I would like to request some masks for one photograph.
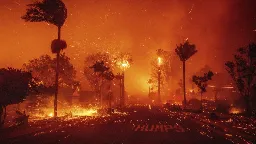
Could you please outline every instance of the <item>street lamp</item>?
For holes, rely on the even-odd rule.
[[[127,70],[130,66],[129,62],[126,60],[122,60],[120,63],[120,67],[122,71],[122,80],[121,78],[122,87],[120,99],[120,105],[123,106],[125,105],[125,96],[124,98],[125,92],[124,78],[124,74],[125,70]]]
[[[157,58],[158,64],[158,99],[159,105],[161,103],[160,90],[160,81],[161,71],[160,67],[162,63],[162,58],[160,57]]]
[[[160,57],[157,58],[158,62],[158,63],[159,68],[162,63],[162,58]]]

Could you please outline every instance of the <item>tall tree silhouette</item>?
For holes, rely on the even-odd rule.
[[[1,69],[0,70],[0,127],[3,126],[6,115],[6,106],[10,105],[11,104],[17,104],[23,101],[26,97],[33,86],[32,81],[32,76],[30,72],[23,71],[18,69],[10,68],[7,69],[3,68]]]
[[[185,62],[192,56],[197,52],[196,47],[194,44],[190,44],[187,40],[185,43],[181,44],[178,46],[177,47],[175,50],[175,51],[179,57],[183,64],[183,86],[184,100],[184,104],[186,107],[186,94],[185,79],[185,70],[186,72],[185,66]]]
[[[103,102],[102,94],[102,90],[103,80],[105,79],[110,81],[114,79],[114,75],[113,75],[112,71],[109,71],[110,68],[106,66],[105,65],[103,61],[98,61],[89,68],[92,68],[96,74],[97,72],[98,74],[98,76],[101,77],[100,90],[100,95],[101,107],[102,105],[102,100]]]
[[[66,48],[67,46],[66,42],[63,40],[61,40],[61,28],[65,22],[65,21],[67,17],[67,9],[65,5],[62,1],[63,0],[44,0],[41,2],[37,1],[31,4],[26,5],[28,6],[26,13],[22,18],[26,21],[33,22],[46,22],[54,25],[57,26],[58,30],[58,39],[53,40],[51,45],[52,53],[56,53],[56,57],[57,61],[56,66],[56,73],[55,84],[56,88],[54,102],[54,116],[57,117],[57,104],[58,86],[59,66],[59,61],[60,51]]]
[[[256,78],[255,80],[256,74],[256,43],[252,43],[248,45],[248,46],[240,48],[237,50],[237,54],[234,55],[234,61],[229,61],[225,63],[226,67],[226,69],[233,80],[239,92],[240,96],[244,98],[246,106],[246,113],[251,116],[252,108],[252,97],[256,95],[253,95],[253,91],[255,90],[256,82]]]
[[[213,75],[214,75],[212,71],[210,71],[206,73],[205,72],[203,76],[198,76],[194,75],[192,78],[193,81],[197,86],[200,91],[201,97],[201,110],[203,109],[202,100],[202,95],[205,91],[206,93],[207,83],[210,79],[211,80]]]
[[[98,53],[93,53],[86,56],[84,63],[84,75],[87,81],[89,82],[89,86],[96,92],[97,96],[100,96],[100,87],[102,78],[100,77],[99,76],[98,71],[97,73],[93,70],[95,69],[89,68],[93,65],[98,61],[103,61],[105,66],[109,67],[112,71],[114,64],[111,59],[109,54],[105,53],[100,53],[100,52]]]

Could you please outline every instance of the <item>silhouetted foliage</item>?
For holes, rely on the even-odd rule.
[[[124,64],[125,63],[127,67],[125,68],[129,68],[130,64],[132,63],[132,59],[130,54],[126,53],[121,53],[113,55],[111,55],[107,53],[98,52],[98,53],[89,54],[85,59],[84,75],[89,83],[89,84],[93,91],[95,91],[98,97],[101,96],[101,91],[105,90],[107,89],[104,89],[103,85],[106,86],[105,84],[112,83],[109,85],[114,85],[112,84],[114,83],[109,81],[115,80],[120,82],[123,77],[120,73],[120,77],[113,75],[114,70],[118,70],[119,69],[123,71],[122,64]],[[106,91],[103,92],[106,93]],[[121,84],[120,87],[121,89]]]
[[[91,68],[95,69],[94,70],[94,72],[99,73],[101,75],[105,72],[109,70],[109,67],[105,66],[103,61],[99,62],[98,60],[95,64],[90,67]]]
[[[252,98],[254,95],[252,94],[254,90],[256,83],[255,77],[256,75],[256,44],[252,43],[248,45],[248,46],[240,48],[237,50],[237,54],[234,55],[234,61],[229,61],[225,63],[226,67],[226,69],[233,80],[240,94],[244,99],[246,104],[246,111],[249,116],[251,114],[252,106]]]
[[[102,99],[103,101],[102,94],[102,87],[104,83],[102,82],[106,80],[108,81],[112,81],[113,80],[115,76],[114,75],[110,69],[109,67],[105,66],[104,62],[102,60],[101,62],[97,61],[98,62],[94,62],[96,63],[94,64],[89,68],[93,69],[96,74],[98,74],[99,77],[101,77],[100,89],[99,93],[101,101],[101,107],[102,105]],[[111,108],[111,105],[112,95],[110,91],[111,84],[109,84],[108,89],[108,96],[110,108]]]
[[[33,59],[23,65],[23,68],[28,71],[31,71],[34,79],[37,84],[41,84],[42,88],[41,90],[47,90],[47,88],[49,88],[54,89],[55,79],[55,72],[54,74],[56,67],[56,58],[52,58],[48,55],[43,55],[38,58],[34,59]],[[78,84],[79,82],[75,80],[76,75],[76,71],[74,67],[70,61],[70,58],[65,55],[65,53],[60,55],[60,70],[59,68],[60,75],[59,79],[60,87],[65,88],[71,88]]]
[[[0,127],[4,124],[4,120],[6,115],[6,106],[10,105],[11,104],[16,104],[22,102],[26,97],[32,89],[31,90],[32,86],[31,84],[32,82],[32,76],[30,72],[23,71],[18,69],[10,68],[7,69],[3,68],[1,69],[0,70],[0,98]]]
[[[31,4],[26,5],[28,6],[28,7],[25,15],[21,17],[26,21],[33,22],[45,22],[53,24],[59,27],[63,26],[67,17],[67,9],[65,5],[62,1],[63,0],[44,0],[41,2],[37,1]]]
[[[186,96],[185,81],[185,62],[192,56],[197,52],[196,47],[194,44],[190,44],[187,40],[185,43],[181,44],[178,46],[177,47],[175,50],[176,53],[179,57],[181,62],[182,60],[183,64],[183,85],[184,101],[185,106],[186,104]]]
[[[89,68],[91,68],[95,71],[94,72],[99,74],[99,76],[106,80],[110,80],[109,81],[113,80],[115,76],[114,75],[112,71],[110,71],[110,68],[106,66],[105,65],[103,61],[99,62],[97,61],[94,65]]]
[[[206,65],[203,67],[198,71],[194,73],[194,75],[199,76],[203,75],[212,69],[207,65]],[[193,81],[193,75],[189,80],[190,83],[191,81],[192,85],[192,89],[194,89],[194,85],[195,83]]]
[[[200,91],[201,95],[201,104],[202,102],[202,95],[205,91],[206,93],[207,83],[210,79],[211,80],[213,75],[214,75],[212,71],[210,71],[206,73],[205,72],[203,76],[198,76],[194,75],[192,78],[193,82],[196,84]],[[201,105],[202,107],[202,104]]]
[[[61,28],[64,24],[67,17],[67,9],[65,5],[62,1],[63,0],[45,0],[41,1],[37,1],[31,4],[26,5],[28,6],[25,16],[20,17],[26,21],[33,22],[46,22],[54,25],[57,26],[58,30],[58,39],[53,40],[52,43],[51,50],[52,48],[52,53],[56,53],[56,57],[57,61],[56,60],[56,65],[55,88],[54,111],[54,115],[56,118],[57,114],[57,99],[58,91],[59,83],[58,85],[59,75],[59,63],[60,51],[66,48],[67,46],[66,42],[63,40],[61,40]]]
[[[106,53],[94,53],[96,54],[91,54],[86,57],[85,60],[84,75],[88,81],[91,88],[97,93],[99,93],[101,82],[101,78],[98,73],[94,71],[95,70],[89,67],[93,66],[96,62],[103,61],[104,63],[104,65],[112,70],[115,64],[111,61],[110,55]],[[99,71],[98,69],[95,71]]]
[[[196,84],[200,91],[202,93],[206,92],[207,82],[212,79],[213,74],[214,75],[212,71],[207,72],[209,73],[204,73],[204,75],[202,76],[198,76],[194,75],[192,79],[194,80],[192,81]]]
[[[189,41],[184,42],[186,43],[181,44],[178,46],[177,47],[175,50],[176,53],[179,57],[181,61],[186,61],[197,52],[196,47],[194,44],[190,44]]]
[[[59,53],[60,51],[65,49],[66,47],[67,49],[67,45],[66,41],[62,40],[61,40],[56,39],[52,41],[51,45],[51,49],[52,53]]]

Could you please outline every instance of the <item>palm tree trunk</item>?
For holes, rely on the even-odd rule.
[[[58,51],[56,55],[56,72],[55,87],[56,87],[54,101],[54,117],[57,117],[57,102],[58,88],[59,71],[59,63],[60,51]],[[58,40],[60,40],[61,32],[61,28],[62,27],[58,26]]]
[[[183,87],[184,101],[184,105],[186,108],[186,94],[185,81],[185,61],[183,61]]]
[[[161,77],[160,79],[161,74],[160,67],[158,70],[158,104],[161,105],[160,91],[160,87],[161,89],[160,84]]]

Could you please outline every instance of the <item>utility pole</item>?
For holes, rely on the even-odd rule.
[[[161,104],[161,100],[160,91],[160,81],[161,71],[159,67],[158,72],[158,103]]]
[[[159,105],[161,105],[161,101],[160,92],[160,83],[161,77],[160,79],[161,74],[161,70],[162,58],[160,57],[158,57],[157,61],[158,59],[158,101]]]
[[[124,79],[124,70],[122,73],[122,93],[121,97],[122,95],[121,100],[121,107],[124,107],[125,105],[125,92]]]

